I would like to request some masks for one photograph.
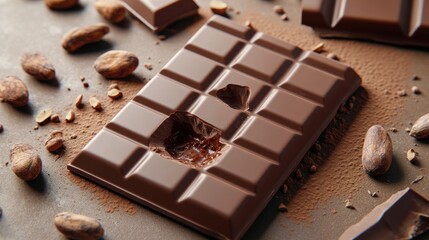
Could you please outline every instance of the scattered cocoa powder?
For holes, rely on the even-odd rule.
[[[394,94],[386,95],[379,89],[386,89],[392,92],[399,88],[408,88],[403,80],[412,76],[410,65],[413,54],[407,51],[392,51],[388,47],[366,44],[356,41],[324,40],[325,45],[341,57],[341,61],[355,69],[362,78],[362,88],[357,91],[354,99],[348,101],[354,103],[352,108],[345,108],[343,112],[339,112],[328,128],[320,137],[318,143],[322,146],[320,151],[313,149],[308,152],[300,164],[301,170],[306,173],[311,165],[315,164],[318,168],[317,173],[312,175],[304,174],[304,180],[298,181],[291,176],[287,181],[288,190],[283,200],[288,208],[287,218],[294,221],[303,222],[311,222],[313,210],[335,197],[342,196],[352,196],[360,191],[366,191],[365,186],[361,183],[366,181],[367,177],[361,166],[361,148],[366,131],[374,122],[387,126],[392,126],[397,113],[403,109],[405,98],[397,98]],[[257,12],[252,12],[246,15],[246,19],[250,19],[257,25],[258,29],[270,35],[296,45],[304,49],[309,49],[321,41],[310,28],[305,28],[291,24],[275,23],[263,17]],[[387,65],[385,59],[391,59]]]

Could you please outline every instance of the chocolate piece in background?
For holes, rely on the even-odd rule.
[[[364,39],[380,42],[384,42],[393,44],[423,47],[429,47],[429,1],[425,0],[416,0],[412,1],[404,0],[379,0],[375,1],[371,0],[303,0],[302,5],[302,23],[311,26],[318,32],[321,37],[334,37]]]
[[[407,188],[394,194],[389,199],[375,208],[359,222],[349,228],[340,236],[340,240],[345,240],[354,239],[358,240],[375,239],[410,239],[418,236],[428,231],[429,229],[429,201],[411,189]]]
[[[289,44],[235,23],[223,17],[213,16],[189,41],[141,91],[88,144],[68,166],[70,170],[203,232],[219,238],[238,239],[243,235],[308,151],[336,114],[338,109],[355,91],[360,85],[360,78],[353,69],[339,62]],[[195,120],[195,116],[211,125],[204,125],[214,138],[221,132],[220,142],[224,145],[215,159],[209,165],[185,165],[173,158],[164,156],[150,150],[150,143],[163,138],[153,137],[167,119],[181,119],[180,124]],[[248,87],[250,91],[249,111],[242,111],[232,108],[216,96],[216,92],[232,84]],[[192,145],[195,139],[189,138]]]
[[[188,17],[198,14],[198,5],[192,0],[122,0],[126,8],[137,18],[153,31],[157,33],[161,31],[169,25],[175,22]]]

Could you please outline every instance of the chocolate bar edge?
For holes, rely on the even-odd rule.
[[[144,23],[144,25],[148,27],[149,29],[155,33],[159,33],[160,32],[172,24],[176,22],[193,16],[198,15],[198,9],[199,9],[198,5],[194,2],[195,6],[196,6],[195,10],[186,12],[173,19],[172,19],[161,25],[157,26],[153,25],[137,12],[134,8],[129,5],[127,1],[131,1],[129,0],[121,0],[121,1],[126,9],[135,17]]]

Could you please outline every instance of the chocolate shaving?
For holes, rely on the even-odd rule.
[[[221,131],[205,121],[190,113],[186,112],[175,112],[160,125],[150,138],[149,146],[151,150],[158,153],[167,158],[173,159],[193,167],[201,167],[207,165],[212,162],[213,159],[220,155],[220,151],[224,145],[220,141]]]
[[[242,86],[234,84],[228,84],[227,86],[221,89],[217,90],[216,95],[217,97],[232,108],[239,110],[248,110],[249,106],[250,92],[250,88],[246,86]]]

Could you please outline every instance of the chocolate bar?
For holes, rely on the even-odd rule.
[[[192,0],[122,0],[126,8],[137,18],[141,21],[153,31],[157,33],[161,31],[171,24],[182,19],[198,14],[198,5]]]
[[[385,202],[379,205],[375,208],[359,222],[349,228],[341,235],[340,240],[346,240],[353,239],[357,240],[372,239],[412,239],[424,233],[429,230],[429,201],[411,189],[407,188],[394,194]]]
[[[302,4],[302,23],[311,26],[318,32],[321,37],[336,37],[364,39],[401,45],[406,45],[424,47],[429,47],[429,1],[425,0],[379,0],[375,1],[371,0],[304,0]]]
[[[166,65],[88,144],[68,166],[70,170],[214,237],[230,239],[238,239],[243,235],[336,114],[337,110],[355,91],[360,85],[360,78],[353,69],[341,63],[302,49],[240,25],[223,17],[213,16]]]

